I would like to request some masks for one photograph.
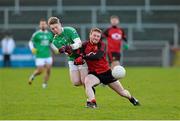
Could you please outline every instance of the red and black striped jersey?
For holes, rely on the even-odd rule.
[[[126,40],[127,42],[125,34],[122,28],[120,28],[116,26],[111,26],[111,27],[107,29],[104,33],[105,38],[106,36],[108,48],[107,49],[108,52],[119,52],[121,51],[121,47],[124,39],[125,42]]]
[[[83,54],[84,54],[84,58],[86,61],[88,66],[89,72],[96,72],[98,74],[105,72],[110,69],[109,64],[106,58],[106,54],[105,49],[106,46],[104,42],[100,40],[98,44],[91,44],[89,40],[85,42],[84,42],[82,46]]]

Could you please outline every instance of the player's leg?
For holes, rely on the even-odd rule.
[[[110,83],[107,85],[121,96],[125,97],[125,98],[129,99],[130,102],[134,105],[139,105],[139,103],[137,99],[136,99],[132,96],[131,95],[129,91],[125,89],[124,88],[120,82],[119,81],[115,81],[115,82]]]
[[[74,86],[78,86],[82,85],[81,81],[81,77],[80,72],[77,65],[76,64],[75,66],[73,61],[69,61],[68,63],[69,65],[69,69],[70,77],[71,81]]]
[[[79,65],[78,68],[80,73],[81,83],[84,85],[85,78],[88,74],[88,68],[86,63],[82,64],[84,65]]]
[[[7,59],[7,66],[10,67],[11,66],[10,55],[11,54],[8,54]]]
[[[3,65],[4,67],[8,67],[9,65],[10,56],[9,58],[10,55],[9,54],[5,54],[4,57]]]
[[[111,65],[111,69],[112,69],[116,66],[121,64],[120,63],[118,60],[113,60],[115,61],[112,61]]]
[[[51,72],[51,65],[48,65],[48,63],[45,67],[45,72],[44,79],[42,85],[43,88],[46,88],[48,84],[49,77]]]
[[[35,63],[37,68],[35,70],[31,75],[29,78],[28,84],[29,83],[31,85],[33,80],[34,80],[35,77],[39,75],[43,72],[45,63],[44,63],[42,59],[36,59]]]
[[[88,68],[86,63],[82,65],[80,65],[78,66],[80,74],[81,79],[81,83],[84,87],[85,78],[88,74]],[[95,95],[95,89],[96,88],[92,87],[92,88]]]
[[[42,73],[44,69],[44,66],[38,66],[29,78],[29,82],[28,82],[31,86],[33,79],[34,81],[34,78]]]
[[[82,85],[81,81],[80,74],[79,70],[70,70],[70,75],[71,81],[74,86],[78,86]]]
[[[111,52],[112,56],[111,54],[112,58],[111,64],[111,68],[112,70],[115,66],[120,65],[120,58],[121,54],[118,52]]]
[[[92,87],[99,84],[100,82],[100,80],[95,76],[91,74],[90,74],[86,76],[85,80],[84,84],[85,82],[85,89],[87,97],[88,97],[87,102],[87,107],[96,108],[97,107],[96,103],[95,94]]]
[[[6,54],[4,54],[3,59],[3,66],[6,67]]]
[[[118,81],[114,81],[116,82],[111,82],[113,83],[108,84],[108,86],[120,95],[126,98],[130,99],[131,97],[131,95],[128,90],[125,90],[121,83]]]
[[[48,87],[47,86],[47,85],[51,71],[52,63],[52,58],[50,57],[46,59],[46,63],[45,67],[46,69],[44,79],[42,86],[44,88]]]

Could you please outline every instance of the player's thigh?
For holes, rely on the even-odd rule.
[[[52,57],[49,57],[44,59],[46,65],[47,65],[51,66],[53,62],[53,61]]]
[[[79,70],[69,70],[71,80],[74,85],[80,85],[81,83],[80,73]]]
[[[45,59],[45,66],[48,73],[51,69],[53,61],[52,57],[49,57]]]
[[[40,73],[44,71],[45,67],[43,66],[37,66],[36,71],[40,72]]]
[[[86,63],[82,64],[84,65],[79,65],[78,67],[80,74],[81,81],[84,85],[85,78],[88,74],[88,68]]]
[[[81,76],[77,65],[76,64],[75,66],[73,61],[69,61],[68,63],[69,67],[69,71],[71,80],[73,83],[76,83],[81,81],[81,77],[79,76]]]
[[[92,74],[88,74],[85,78],[85,86],[94,86],[100,84],[100,80],[94,75]]]
[[[117,92],[120,92],[124,90],[124,88],[120,82],[119,81],[119,80],[116,81],[108,84],[108,86]]]
[[[86,68],[82,69],[79,70],[80,74],[81,81],[84,85],[85,78],[88,74],[88,69],[84,69]]]

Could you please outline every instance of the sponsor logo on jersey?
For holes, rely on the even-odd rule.
[[[115,33],[111,35],[112,39],[117,40],[118,40],[122,39],[122,35],[119,34],[119,33]]]

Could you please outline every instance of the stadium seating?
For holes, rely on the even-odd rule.
[[[164,11],[151,11],[151,13],[147,13],[146,11],[142,11],[142,23],[160,23],[158,24],[165,23],[176,23],[180,26],[180,17],[176,16],[178,15],[180,11],[166,11],[162,10]],[[85,10],[77,10],[73,11],[69,10],[67,11],[63,11],[63,14],[58,14],[56,10],[52,10],[52,15],[61,17],[61,21],[65,24],[90,24],[92,21],[92,11],[88,10],[84,11]],[[47,11],[41,10],[43,11],[35,11],[37,10],[31,11],[26,11],[28,10],[24,11],[21,11],[20,14],[15,14],[14,11],[9,11],[9,24],[37,24],[40,18],[47,18]],[[105,13],[103,15],[99,9],[96,14],[97,14],[97,24],[102,23],[108,23],[109,21],[109,17],[112,15],[116,15],[120,16],[121,23],[125,23],[127,24],[132,23],[132,24],[137,22],[137,19],[136,10],[119,10],[121,11],[113,10],[109,10]],[[29,0],[25,1],[24,0],[20,0],[20,6],[33,6],[37,7],[38,6],[56,6],[57,2],[56,0],[48,1],[49,0],[44,0],[44,2],[41,0],[35,3],[34,2]],[[144,0],[135,0],[134,2],[125,0],[120,1],[114,0],[110,2],[107,0],[106,2],[107,6],[112,6],[116,5],[124,6],[122,5],[139,6],[143,6],[144,4]],[[87,5],[93,6],[97,6],[100,4],[100,0],[88,2],[88,1],[84,2],[83,0],[79,0],[74,2],[71,0],[66,1],[64,0],[63,3],[63,7],[75,5],[82,6],[89,6]],[[2,0],[0,5],[7,6],[13,6],[14,2],[13,0],[11,1]],[[4,12],[0,10],[0,24],[4,25]],[[152,35],[148,37],[152,37],[152,39],[156,38],[157,41],[156,35],[152,34]],[[156,5],[156,2],[154,0],[150,0],[153,5]],[[162,4],[166,5],[170,3],[166,0]],[[136,38],[145,38],[143,37],[139,37],[138,33],[138,37],[134,36]],[[18,38],[14,38],[18,40],[22,37],[20,37]],[[172,37],[171,40],[167,39],[172,42]],[[160,2],[157,2],[157,6],[158,4]],[[24,40],[22,39],[24,38],[20,39],[20,40]]]
[[[3,24],[4,22],[4,18],[3,20],[4,16],[4,12],[2,11],[0,11],[0,24]]]
[[[178,26],[180,21],[179,22],[180,17],[177,17],[177,13],[179,13],[179,11],[175,12],[176,11],[154,11],[153,10],[151,14],[149,14],[144,11],[141,12],[143,12],[142,17],[142,22],[145,23],[178,23]],[[21,15],[15,15],[13,11],[9,11],[9,23],[12,24],[19,24],[17,23],[26,24],[36,24],[38,20],[42,17],[47,17],[47,12],[45,11],[21,11]],[[52,11],[52,15],[61,16],[59,17],[63,16],[62,21],[67,24],[75,23],[91,23],[91,11],[64,11],[64,15],[58,15],[56,11]],[[108,23],[109,21],[109,16],[113,14],[119,15],[121,18],[121,22],[124,23],[135,23],[136,21],[136,11],[132,10],[133,11],[115,11],[111,10],[102,15],[100,11],[97,11],[97,23]],[[83,0],[79,0],[73,1],[75,0],[62,0],[63,7],[70,6],[99,6],[101,1],[99,0],[89,0],[85,1]],[[142,6],[145,4],[145,0],[135,0],[131,1],[127,0],[113,0],[109,1],[107,0],[106,2],[107,6],[125,6],[123,5],[130,6]],[[30,0],[20,0],[20,6],[56,6],[57,4],[57,0],[50,0],[52,1],[46,0],[40,0],[35,2]],[[153,5],[179,5],[180,3],[180,2],[176,1],[163,0],[159,1],[155,0],[150,0],[150,4]],[[14,0],[1,0],[1,2],[0,6],[14,6]],[[0,10],[0,23],[3,24],[4,22],[4,12]]]
[[[161,62],[162,61],[161,58],[158,57],[163,54],[161,54],[161,49],[153,49],[155,50],[147,49],[143,49],[143,52],[142,49],[134,49],[136,50],[132,50],[126,51],[124,52],[124,56],[123,65],[134,66],[148,66],[146,65],[151,66],[163,66]]]
[[[82,24],[87,23],[91,23],[91,12],[89,11],[65,11],[62,15],[58,15],[56,11],[53,11],[53,15],[55,16],[59,16],[60,17],[62,22],[66,24],[70,24],[74,23],[72,24],[77,24],[81,23]]]
[[[29,41],[32,35],[32,33],[37,29],[33,28],[35,29],[12,29],[12,33],[14,38],[16,38],[17,42],[18,40],[22,40],[26,41],[26,43]]]
[[[26,10],[22,9],[19,14],[15,14],[14,8],[15,0],[0,0],[0,7],[2,7],[0,10],[0,25],[2,30],[5,25],[5,12],[2,8],[8,9],[8,22],[6,21],[9,25],[13,32],[14,37],[16,41],[23,41],[26,43],[30,38],[32,34],[38,27],[33,27],[38,24],[40,18],[47,18],[51,15],[60,17],[64,25],[73,25],[78,31],[83,39],[83,40],[88,37],[89,27],[86,26],[85,31],[87,32],[82,32],[82,26],[89,25],[89,24],[96,25],[101,28],[106,28],[98,25],[103,24],[109,24],[109,17],[112,15],[116,15],[120,16],[121,23],[126,25],[124,28],[127,35],[129,31],[128,25],[134,25],[132,31],[133,41],[138,40],[146,41],[149,40],[167,40],[172,46],[174,43],[174,33],[175,31],[174,26],[165,28],[160,27],[160,28],[147,27],[140,29],[137,27],[143,27],[143,24],[176,24],[180,27],[180,10],[164,10],[152,10],[148,12],[144,9],[145,5],[145,0],[106,0],[106,7],[116,7],[117,9],[106,10],[105,12],[101,12],[101,0],[60,0],[58,1],[60,2],[62,1],[62,8],[59,8],[63,11],[62,14],[57,12],[57,6],[58,0],[37,0],[39,1],[27,0],[19,0],[20,4],[19,3],[20,7],[37,7],[34,9]],[[180,1],[176,0],[172,1],[168,0],[149,0],[151,6],[165,6],[169,5],[176,6],[180,5]],[[128,10],[117,10],[118,6],[123,7],[125,6],[130,8],[134,7],[134,9]],[[141,17],[140,22],[143,23],[138,23],[139,18],[137,18],[137,10],[140,9],[140,13]],[[41,9],[40,5],[48,8],[46,9]],[[18,27],[11,27],[11,25],[16,26]],[[73,7],[77,7],[75,11]],[[177,39],[180,40],[180,35]],[[94,14],[96,16],[91,16]],[[87,35],[82,35],[84,33]],[[136,53],[135,51],[131,53]],[[95,13],[92,12],[95,11]],[[79,9],[82,8],[84,9]]]
[[[42,18],[46,18],[46,12],[44,11],[24,11],[19,14],[14,14],[14,12],[9,12],[9,23],[12,24],[38,24],[39,20]]]

